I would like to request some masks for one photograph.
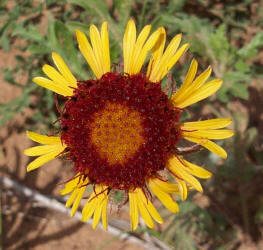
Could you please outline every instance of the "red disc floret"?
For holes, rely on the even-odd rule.
[[[143,74],[129,75],[110,72],[103,75],[100,79],[96,80],[79,81],[73,96],[67,98],[61,119],[61,134],[62,142],[66,144],[69,156],[74,163],[75,172],[87,176],[91,183],[106,185],[113,189],[129,190],[138,187],[144,187],[148,178],[157,177],[159,171],[164,169],[168,159],[172,156],[170,152],[180,138],[180,132],[176,125],[179,120],[180,115],[180,111],[173,107],[166,94],[162,91],[160,83],[152,83]],[[99,127],[98,121],[105,113],[104,109],[110,105],[116,107],[123,107],[124,113],[122,117],[117,119],[125,119],[125,112],[139,114],[136,119],[140,121],[139,138],[142,138],[135,151],[134,146],[131,154],[127,154],[126,158],[119,161],[113,158],[107,160],[107,156],[112,152],[106,152],[105,157],[102,157],[101,149],[94,142],[94,124]],[[117,145],[120,148],[131,144]],[[133,124],[127,124],[127,127],[132,127]],[[121,124],[116,120],[117,127]],[[123,131],[116,130],[120,135]],[[115,145],[107,141],[108,145]],[[131,129],[129,133],[135,133]],[[107,129],[107,124],[103,124],[106,128]],[[116,112],[121,112],[120,108]],[[133,126],[138,126],[138,122]],[[103,140],[107,140],[104,135]],[[107,151],[107,147],[102,149]],[[132,121],[127,118],[129,123]],[[125,142],[125,138],[121,140]],[[129,148],[125,151],[129,152]],[[129,134],[126,136],[133,136]]]

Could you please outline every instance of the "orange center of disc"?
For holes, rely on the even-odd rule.
[[[144,139],[142,135],[143,129],[141,122],[142,121],[141,114],[137,111],[132,110],[128,107],[126,105],[114,103],[106,103],[104,109],[94,114],[94,122],[91,125],[91,140],[97,149],[99,154],[103,159],[107,160],[110,165],[117,164],[123,164],[137,151],[144,141]]]

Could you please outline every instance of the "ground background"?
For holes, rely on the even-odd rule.
[[[27,175],[25,169],[30,160],[23,154],[23,150],[33,145],[25,136],[26,129],[47,133],[55,129],[49,124],[56,120],[57,112],[55,108],[52,94],[32,84],[32,77],[41,74],[41,66],[46,63],[51,63],[50,54],[53,50],[60,53],[78,78],[85,79],[91,74],[77,50],[73,31],[77,28],[87,31],[91,22],[99,25],[106,19],[109,23],[112,57],[113,62],[121,63],[120,49],[124,28],[130,16],[134,17],[139,31],[145,24],[152,23],[154,29],[162,25],[167,28],[168,39],[179,32],[183,33],[183,42],[190,41],[191,47],[188,54],[183,57],[172,72],[175,81],[180,84],[193,56],[197,57],[202,71],[210,64],[213,68],[215,77],[223,78],[224,85],[217,95],[192,107],[183,119],[192,120],[219,117],[230,117],[234,119],[233,128],[236,132],[235,138],[226,141],[224,145],[229,155],[228,160],[223,161],[205,151],[190,159],[205,166],[215,174],[211,180],[202,182],[204,189],[204,194],[193,193],[186,202],[180,204],[181,212],[177,215],[172,215],[160,208],[167,221],[162,227],[156,227],[155,231],[147,230],[148,235],[154,235],[174,249],[263,249],[263,186],[262,182],[263,152],[262,146],[263,140],[263,30],[263,1],[188,1],[184,0],[142,1],[87,1],[75,0],[61,1],[13,0],[0,2],[0,80],[0,174],[9,178],[44,195],[55,198],[63,202],[58,191],[62,188],[57,184],[72,176],[70,164],[65,164],[57,160]],[[26,198],[15,190],[8,188],[1,184],[1,224],[2,248],[7,249],[57,249],[141,249],[137,245],[115,238],[110,234],[100,230],[93,231],[91,227]],[[124,207],[118,216],[113,206],[111,220],[128,221],[128,208]],[[140,229],[136,235],[142,236]]]

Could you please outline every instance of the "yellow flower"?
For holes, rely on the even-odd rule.
[[[222,157],[226,158],[226,151],[210,140],[224,139],[233,135],[232,130],[222,129],[231,123],[231,119],[215,119],[204,121],[180,123],[180,115],[183,109],[190,105],[208,97],[217,91],[222,86],[222,81],[218,79],[207,81],[212,71],[211,66],[196,78],[197,62],[193,60],[186,77],[180,89],[169,99],[161,88],[161,81],[190,45],[186,44],[179,47],[181,40],[181,34],[175,36],[165,50],[166,36],[165,30],[162,26],[150,35],[152,25],[146,25],[137,37],[136,27],[134,21],[130,20],[127,25],[123,40],[124,73],[111,72],[111,68],[107,22],[103,23],[100,31],[92,24],[90,28],[90,42],[82,31],[77,30],[76,35],[80,50],[96,77],[78,82],[58,53],[52,52],[52,58],[57,68],[47,65],[43,65],[43,71],[49,78],[37,77],[33,79],[34,82],[64,97],[66,101],[60,119],[60,136],[56,137],[46,136],[27,131],[28,138],[45,145],[29,148],[24,151],[27,156],[39,156],[27,166],[27,170],[30,171],[61,155],[68,157],[74,164],[75,177],[65,184],[65,188],[61,191],[62,195],[71,194],[65,207],[72,207],[71,212],[72,217],[77,210],[88,185],[92,185],[94,192],[90,196],[82,210],[82,220],[86,221],[93,215],[93,228],[96,228],[101,218],[104,229],[107,229],[107,205],[109,196],[116,190],[120,190],[126,193],[129,200],[130,210],[131,230],[136,230],[141,215],[148,227],[154,228],[153,219],[160,224],[163,220],[152,203],[150,193],[154,194],[167,209],[174,213],[180,211],[173,195],[180,195],[183,201],[187,198],[188,190],[193,188],[202,193],[202,188],[197,178],[211,178],[211,173],[201,167],[187,161],[174,152],[178,152],[176,145],[182,138],[201,145]],[[161,172],[165,169],[173,175],[175,183],[171,183],[162,177]],[[145,76],[141,71],[143,65],[149,52],[151,56]]]

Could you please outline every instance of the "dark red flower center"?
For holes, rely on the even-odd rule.
[[[157,177],[159,171],[164,169],[168,159],[172,156],[170,152],[180,138],[180,132],[176,125],[180,116],[180,110],[175,109],[170,102],[166,94],[162,92],[160,83],[151,83],[144,75],[140,74],[131,76],[122,74],[112,73],[106,73],[101,79],[97,80],[78,81],[78,88],[74,90],[74,95],[67,99],[61,119],[61,125],[62,129],[61,136],[63,142],[68,146],[69,158],[74,162],[75,172],[79,173],[88,177],[90,181],[96,184],[103,184],[109,186],[110,188],[127,190],[138,187],[144,187],[148,178]]]

